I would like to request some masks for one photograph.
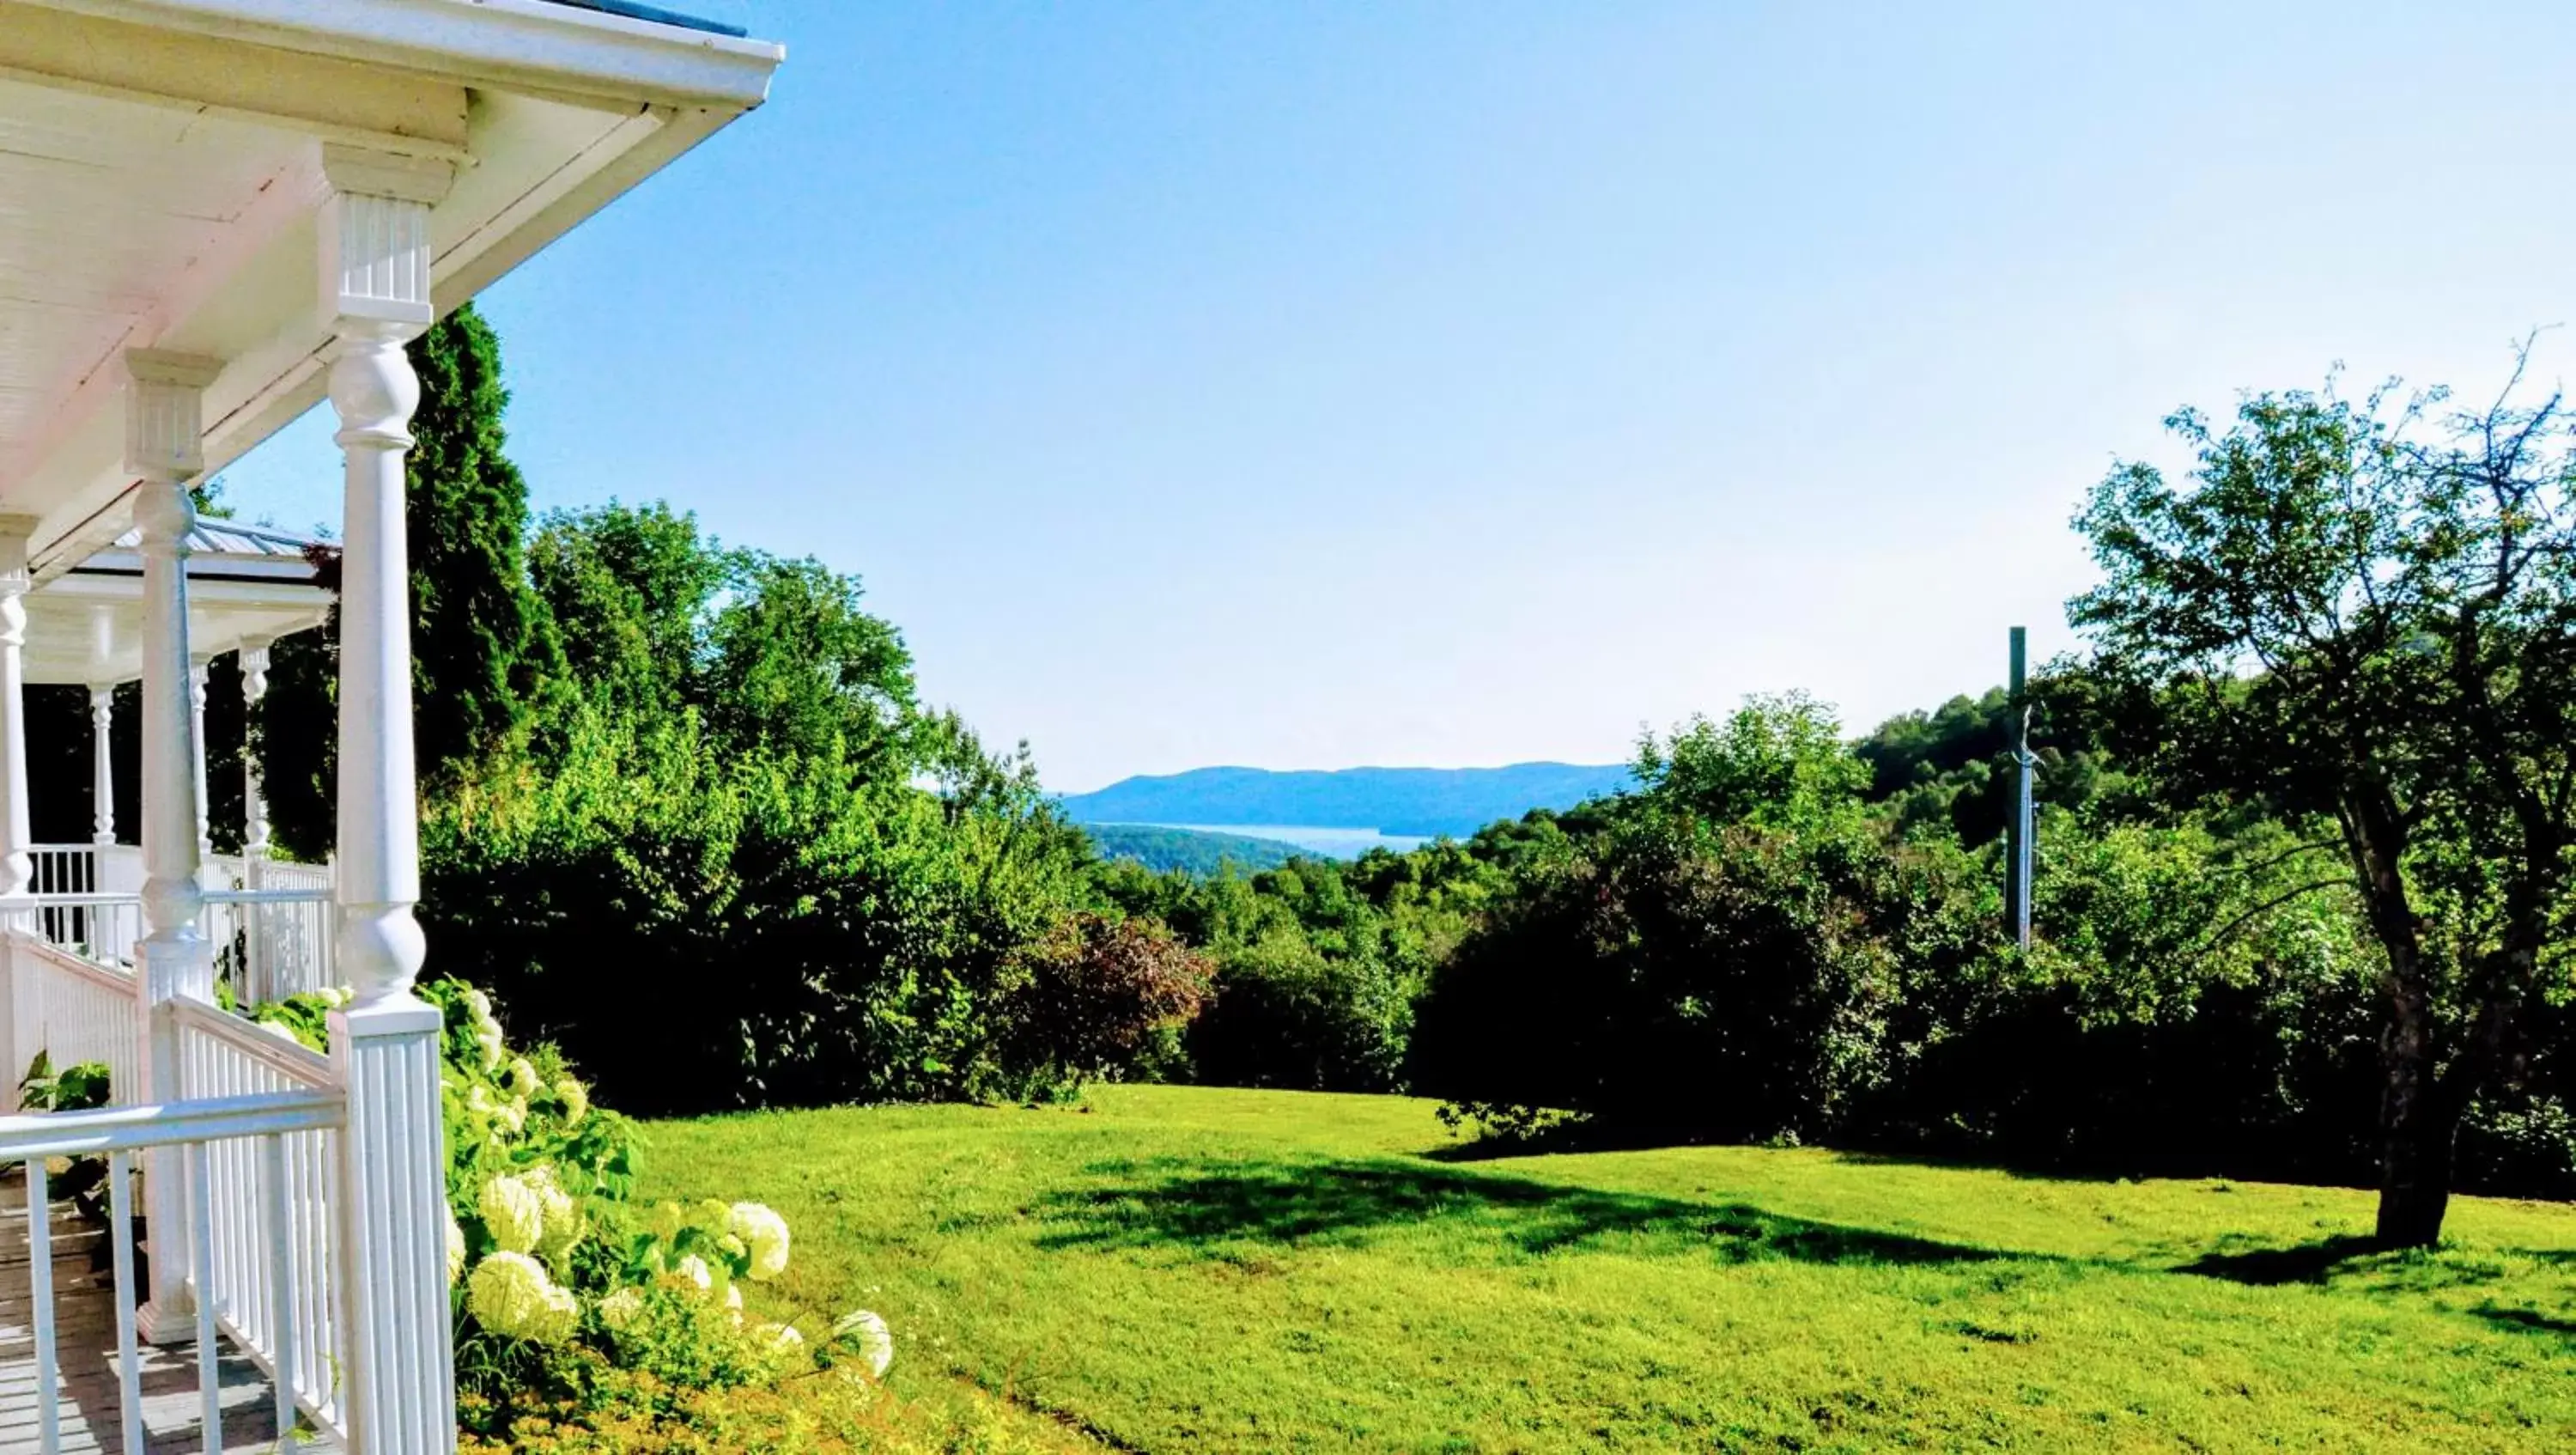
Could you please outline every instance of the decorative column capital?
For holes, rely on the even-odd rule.
[[[21,514],[0,514],[0,645],[12,649],[22,647],[25,639],[26,609],[23,598],[32,585],[29,558],[31,537],[38,523],[37,517]]]
[[[126,469],[147,479],[177,482],[194,478],[206,469],[202,449],[202,392],[222,373],[222,360],[158,350],[132,349],[122,355],[126,376]]]
[[[238,664],[243,675],[243,689],[246,702],[257,702],[264,695],[271,662],[270,651],[274,639],[262,637],[246,637],[241,640],[238,650]]]
[[[345,337],[363,330],[381,330],[400,343],[432,323],[430,211],[452,185],[454,170],[450,163],[324,142],[321,148],[321,169],[331,189],[320,220],[322,306],[335,331]]]

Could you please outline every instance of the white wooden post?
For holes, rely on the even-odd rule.
[[[16,1008],[18,964],[7,931],[33,927],[33,917],[18,904],[30,891],[34,867],[27,805],[26,732],[23,698],[23,649],[27,617],[23,597],[29,586],[27,548],[35,521],[28,516],[0,516],[0,1053],[9,1059],[0,1068],[0,1096],[11,1111],[17,1110],[15,1087],[27,1064],[19,1055]]]
[[[144,1033],[142,1104],[175,1098],[180,1088],[176,1027],[165,1005],[179,993],[213,998],[211,951],[196,928],[203,895],[199,879],[194,733],[188,686],[190,671],[186,561],[195,514],[187,483],[202,472],[201,392],[221,372],[219,361],[135,349],[127,353],[127,470],[140,477],[134,507],[144,563],[143,742],[142,842],[146,876],[142,896],[146,936],[137,948]],[[154,1343],[194,1338],[184,1170],[179,1148],[148,1153],[145,1211],[151,1246],[149,1299],[140,1312],[140,1329]]]
[[[93,846],[103,847],[115,845],[115,784],[112,751],[115,687],[113,683],[89,685],[90,718],[93,735]],[[103,877],[95,869],[91,889],[104,892]],[[94,866],[103,866],[103,855],[93,860]]]
[[[36,521],[26,515],[0,515],[0,902],[30,894],[34,872],[28,804],[23,652],[27,620],[24,597],[30,585],[28,547]],[[11,907],[0,906],[0,922],[15,926],[24,918]],[[21,1067],[6,1068],[13,1082]]]
[[[213,857],[207,782],[207,748],[205,724],[210,658],[192,655],[189,666],[188,689],[192,728],[194,790],[198,855],[201,871]],[[232,888],[228,884],[211,887]]]
[[[270,639],[245,638],[239,650],[245,724],[245,749],[243,757],[244,818],[242,856],[245,889],[257,891],[265,886],[264,863],[268,851],[269,835],[258,746],[260,709],[268,684]],[[246,983],[250,997],[262,1001],[276,998],[276,987],[271,983],[270,954],[264,925],[267,916],[258,904],[241,906]]]
[[[337,756],[337,965],[356,997],[332,1017],[332,1056],[347,1097],[338,1246],[347,1305],[347,1407],[351,1455],[453,1455],[456,1439],[451,1333],[445,1263],[439,1012],[412,993],[426,950],[414,914],[419,882],[403,461],[420,386],[403,348],[431,322],[429,211],[452,179],[447,163],[366,153],[326,143],[322,162],[333,191],[321,218],[324,303],[336,322],[328,389],[344,454],[344,537]]]

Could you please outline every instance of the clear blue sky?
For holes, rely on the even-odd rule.
[[[2000,679],[2005,626],[2027,621],[2042,654],[2070,646],[2061,604],[2089,575],[2067,516],[2116,455],[2163,455],[2156,421],[2177,403],[2226,409],[2239,388],[2313,385],[2328,366],[2490,387],[2519,334],[2576,318],[2576,7],[2136,6],[2125,20],[2074,7],[1655,4],[848,4],[819,0],[671,0],[789,45],[771,103],[488,293],[514,385],[511,440],[542,508],[664,497],[725,538],[855,571],[916,651],[923,687],[1001,744],[1026,737],[1058,790],[1217,762],[1288,767],[1623,759],[1638,728],[1790,685],[1836,700],[1853,726]],[[289,527],[337,520],[337,466],[326,428],[310,418],[229,472],[234,500]],[[2564,334],[2544,338],[2545,375],[2576,356]]]

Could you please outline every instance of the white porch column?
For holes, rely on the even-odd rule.
[[[28,546],[36,522],[31,516],[0,515],[0,901],[24,896],[32,890],[34,867],[29,819],[23,655],[27,618],[23,597],[29,588]],[[0,921],[14,926],[22,916],[0,908]],[[8,1067],[12,1081],[24,1067]]]
[[[322,215],[322,287],[336,327],[328,389],[344,454],[344,538],[337,757],[337,964],[356,998],[332,1017],[332,1055],[347,1095],[339,1242],[346,1299],[350,1455],[452,1455],[456,1440],[451,1334],[445,1264],[438,1011],[411,992],[426,951],[413,911],[419,885],[403,459],[420,388],[403,346],[431,323],[429,210],[451,181],[449,165],[324,145],[323,166],[334,192]]]
[[[107,683],[88,686],[90,719],[93,736],[93,846],[109,846],[115,843],[115,802],[112,739],[115,684]]]
[[[142,897],[147,936],[137,948],[145,1037],[142,1098],[147,1103],[179,1096],[176,1032],[165,1005],[181,992],[213,998],[211,949],[196,930],[200,905],[194,734],[188,687],[191,665],[185,564],[195,515],[187,483],[203,471],[200,392],[221,372],[219,361],[135,349],[127,353],[127,468],[141,478],[133,504],[144,563],[142,847],[146,876]],[[146,1214],[150,1235],[150,1298],[140,1312],[142,1332],[155,1343],[193,1338],[184,1173],[176,1148],[149,1153],[146,1174]]]
[[[201,873],[213,854],[210,829],[205,721],[210,662],[209,658],[192,654],[189,667],[188,691],[191,714],[197,851]],[[213,886],[228,889],[231,885]]]
[[[34,865],[28,816],[23,671],[26,614],[23,597],[29,586],[27,547],[35,522],[31,517],[0,515],[0,932],[33,925],[33,917],[17,904],[31,889]],[[13,1112],[19,1108],[14,1087],[26,1064],[20,1054],[16,1008],[18,967],[13,946],[0,937],[0,1057],[5,1057],[0,1102]]]

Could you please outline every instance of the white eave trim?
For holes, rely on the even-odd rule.
[[[507,86],[611,100],[746,110],[760,104],[785,50],[777,44],[703,32],[539,0],[26,0],[53,8],[405,69],[470,84]]]

